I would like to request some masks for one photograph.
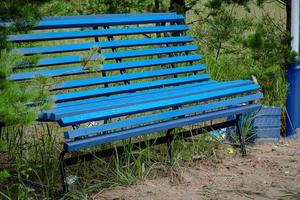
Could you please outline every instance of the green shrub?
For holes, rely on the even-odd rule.
[[[241,10],[248,4],[239,4],[233,1],[225,2],[212,0],[211,4],[205,5],[208,10],[208,16],[197,16],[201,19],[200,24],[196,24],[193,28],[193,32],[197,39],[197,43],[201,48],[201,53],[204,54],[204,61],[207,65],[212,77],[217,80],[224,81],[238,79],[250,79],[253,74],[260,84],[265,97],[261,102],[268,105],[280,106],[284,111],[287,91],[286,68],[285,67],[287,63],[293,60],[296,54],[290,50],[291,36],[285,29],[285,25],[270,17],[268,12],[260,6],[254,6],[255,14],[259,13],[262,17],[259,19],[255,16],[251,15],[251,11],[246,6],[246,10],[250,13],[242,14]],[[215,10],[217,6],[220,10]],[[221,8],[219,3],[222,4]]]

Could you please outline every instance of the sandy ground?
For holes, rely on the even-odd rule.
[[[136,185],[130,186],[115,187],[92,195],[91,199],[135,200],[141,199],[150,200],[155,200],[164,199],[168,200],[185,199],[276,199],[300,199],[300,138],[292,141],[284,141],[278,144],[259,145],[249,149],[249,155],[243,158],[238,154],[226,157],[221,164],[213,165],[206,163],[200,162],[192,166],[185,167],[182,173],[182,179],[174,184],[173,180],[174,176],[161,177],[154,180],[145,180]]]

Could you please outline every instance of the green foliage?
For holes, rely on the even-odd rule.
[[[6,180],[6,179],[10,177],[10,175],[8,171],[7,170],[3,170],[1,171],[0,172],[0,181]]]
[[[177,157],[177,162],[181,162],[181,164],[183,164],[185,160],[186,161],[197,159],[199,159],[203,161],[211,161],[217,163],[221,161],[222,159],[221,155],[220,155],[216,152],[218,148],[221,148],[221,142],[215,137],[212,134],[208,133],[201,133],[200,135],[196,135],[194,134],[196,133],[191,131],[191,137],[186,140],[184,143],[181,139],[174,141],[174,156]]]
[[[119,13],[129,13],[156,11],[155,4],[155,0],[121,0],[123,1],[115,0],[72,0],[68,1],[58,0],[53,0],[40,8],[41,12],[47,15],[81,15],[88,14]],[[167,11],[168,5],[168,1],[160,1],[160,11]]]
[[[50,104],[47,96],[49,95],[43,83],[46,82],[39,77],[24,85],[9,81],[8,79],[13,70],[13,69],[22,67],[30,64],[34,64],[38,61],[38,56],[34,56],[30,58],[26,58],[9,52],[7,43],[6,42],[6,35],[11,33],[27,31],[40,16],[40,12],[31,12],[37,10],[40,5],[45,2],[45,0],[37,1],[31,0],[27,1],[13,0],[5,0],[0,2],[0,15],[2,19],[13,23],[11,26],[7,27],[0,26],[0,36],[1,34],[0,43],[0,63],[1,67],[0,72],[0,123],[7,126],[16,125],[24,125],[33,122],[37,117],[38,111],[49,108]],[[36,105],[30,107],[29,103]]]
[[[100,50],[101,49],[97,46],[90,48],[90,51],[85,52],[85,55],[81,56],[81,58],[80,62],[83,67],[84,70],[91,72],[101,71],[102,68],[104,63],[105,58],[100,54],[99,55]]]
[[[33,188],[29,187],[24,184],[16,184],[15,186],[16,192],[16,196],[19,200],[20,199],[32,200],[37,199],[33,197],[35,196],[31,194],[36,191]]]
[[[6,21],[12,22],[12,26],[6,27],[0,25],[0,49],[3,49],[7,47],[8,43],[6,42],[6,38],[7,34],[18,32],[25,32],[29,30],[36,22],[40,17],[40,12],[37,12],[39,6],[46,2],[48,0],[25,0],[27,1],[21,0],[4,0],[0,1],[0,15],[1,20]]]
[[[0,196],[9,199],[34,199],[32,193],[36,191],[22,183],[22,178],[29,178],[30,168],[23,169],[24,163],[23,151],[25,147],[23,142],[24,138],[24,127],[34,122],[41,110],[49,109],[52,104],[49,94],[49,88],[54,83],[46,77],[37,77],[24,83],[18,83],[9,80],[11,73],[18,68],[27,67],[28,64],[35,66],[40,56],[35,56],[28,58],[16,54],[10,50],[11,45],[6,42],[6,38],[8,34],[14,34],[18,32],[26,32],[36,21],[40,17],[40,13],[36,11],[45,0],[34,1],[34,0],[23,1],[17,0],[4,0],[0,2],[0,15],[2,20],[11,22],[11,26],[0,26],[0,88],[0,157],[1,155],[0,179],[4,184],[0,184],[0,188],[6,188],[8,191],[8,196],[0,191]],[[9,177],[14,177],[17,176],[19,180],[15,182],[5,185],[5,183],[10,182]],[[4,134],[5,129],[5,139],[1,140]],[[36,152],[35,155],[39,154],[41,152]],[[15,192],[10,194],[10,190]],[[5,163],[4,167],[1,162]],[[9,163],[7,168],[7,163]]]
[[[246,116],[241,119],[240,125],[241,137],[244,142],[251,142],[251,141],[255,136],[254,131],[255,133],[255,127],[251,124],[251,120],[252,122],[254,116],[252,115],[248,116]],[[235,130],[231,130],[229,136],[233,141],[233,143],[238,144],[240,143],[239,138]]]
[[[2,140],[0,140],[0,152],[7,152],[8,148],[7,143]]]
[[[218,80],[250,79],[252,75],[256,76],[265,96],[263,103],[270,105],[280,106],[284,109],[286,100],[287,84],[285,72],[285,67],[286,63],[292,61],[295,57],[295,53],[290,51],[290,46],[291,38],[289,33],[285,30],[285,26],[270,16],[266,10],[260,7],[264,1],[261,1],[258,6],[251,5],[255,8],[255,14],[260,13],[261,17],[253,16],[251,10],[246,10],[250,13],[241,14],[241,9],[247,8],[250,3],[255,3],[252,1],[229,1],[210,0],[207,4],[201,6],[207,9],[207,16],[200,16],[200,20],[201,24],[195,26],[195,32],[200,46],[207,64],[211,73],[212,77]],[[213,14],[217,11],[217,15]]]
[[[205,4],[205,5],[209,10],[209,14],[214,16],[224,13],[222,12],[228,8],[228,7],[243,8],[248,12],[251,12],[250,5],[250,4],[260,6],[258,7],[262,7],[264,3],[269,2],[266,0],[208,0]]]
[[[20,55],[16,52],[15,53],[13,49],[10,54],[13,55],[15,55],[19,57],[14,59],[15,61],[14,65],[11,66],[15,66],[13,67],[20,69],[30,67],[28,66],[36,67],[37,63],[41,56],[39,54],[28,57],[27,57]]]
[[[250,20],[236,18],[233,12],[231,11],[224,10],[222,14],[214,17],[208,18],[206,23],[205,38],[207,45],[206,45],[209,51],[214,51],[217,60],[222,50],[225,53],[236,53],[240,51],[241,47],[239,43],[242,39],[241,33],[246,30],[252,25]]]
[[[87,200],[88,198],[88,196],[85,190],[78,190],[74,191],[71,191],[64,195],[65,196],[61,199],[66,200]]]
[[[33,57],[29,59],[9,52],[8,45],[6,42],[6,35],[8,34],[27,31],[35,22],[40,17],[40,13],[37,11],[40,5],[46,2],[46,0],[30,0],[26,1],[18,0],[4,0],[0,2],[0,15],[2,20],[12,22],[12,25],[7,27],[0,26],[0,71],[0,123],[7,126],[16,125],[24,125],[33,122],[37,117],[38,111],[49,108],[50,104],[50,99],[47,98],[48,94],[45,90],[44,80],[39,77],[31,82],[24,85],[18,84],[7,79],[15,68],[21,67],[27,64],[33,64],[37,62],[38,56]],[[30,103],[36,106],[30,106],[29,103]]]
[[[27,1],[19,0],[2,0],[0,3],[0,15],[2,20],[14,20],[12,21],[18,20],[22,20],[27,19],[30,21],[34,21],[40,16],[38,12],[33,12],[31,11],[37,10],[38,7],[43,3],[47,1],[48,0],[25,0]]]
[[[279,197],[278,200],[299,200],[300,198],[300,192],[298,191],[287,191],[285,192],[286,194],[284,195]]]
[[[280,25],[276,25],[272,18],[266,16],[262,18],[262,22],[258,22],[255,26],[253,33],[249,34],[244,41],[244,46],[250,50],[251,55],[254,60],[258,60],[263,65],[267,65],[270,63],[276,64],[283,65],[287,62],[292,62],[295,57],[295,53],[291,52],[289,44],[291,43],[291,39],[290,33],[280,29]]]
[[[4,169],[3,171],[0,167],[0,182],[5,180],[10,177],[10,175],[8,171]],[[0,139],[0,156],[2,153],[6,153],[8,151],[8,147],[7,143]]]
[[[56,141],[57,136],[55,134],[58,130],[45,124],[43,127],[34,124],[23,128],[5,127],[3,132],[9,134],[4,134],[2,137],[6,147],[5,153],[0,151],[0,169],[8,165],[8,169],[6,170],[11,178],[0,181],[0,191],[8,191],[4,194],[13,199],[49,199],[56,195],[54,192],[59,180],[58,161],[59,149],[61,148],[60,144]],[[27,184],[29,183],[35,183],[33,184]],[[1,192],[0,194],[0,200],[1,198]]]
[[[8,78],[12,72],[12,70],[20,58],[20,56],[16,56],[9,53],[5,50],[2,50],[0,57],[0,65],[2,66],[0,70],[0,123],[7,125],[5,126],[19,125],[23,125],[28,124],[34,122],[37,117],[38,113],[42,110],[48,109],[52,104],[51,100],[49,97],[49,80],[45,77],[37,77],[31,81],[23,85],[15,82],[9,81]]]

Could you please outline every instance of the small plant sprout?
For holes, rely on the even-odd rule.
[[[246,142],[251,142],[251,141],[255,136],[255,128],[251,123],[254,118],[254,115],[251,115],[243,117],[240,123],[241,127],[241,136],[243,141]],[[232,130],[231,130],[229,134],[229,136],[235,144],[237,144],[239,143],[239,139],[237,133],[236,135],[236,131]]]
[[[90,48],[90,49],[87,53],[87,54],[81,57],[81,61],[80,62],[83,67],[84,70],[91,72],[101,71],[105,59],[100,53],[99,55],[100,49],[100,47],[96,46],[94,46]]]

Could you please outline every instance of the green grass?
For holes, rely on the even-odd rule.
[[[284,193],[286,193],[286,194],[282,196],[279,197],[278,200],[299,200],[300,198],[300,192],[296,191],[289,191]]]
[[[133,150],[130,140],[125,140],[116,144],[124,146],[126,150],[123,155],[114,154],[112,157],[94,159],[94,161],[85,162],[72,166],[66,167],[68,176],[76,176],[80,178],[70,186],[70,192],[62,197],[59,193],[60,187],[60,180],[58,168],[58,158],[61,146],[59,133],[58,129],[50,126],[40,125],[34,125],[30,127],[23,128],[22,142],[17,144],[12,141],[18,141],[21,133],[14,129],[18,135],[11,138],[12,135],[2,135],[1,140],[5,140],[9,139],[13,145],[10,145],[7,152],[1,152],[0,155],[8,155],[6,159],[2,159],[0,162],[9,162],[11,167],[10,170],[11,178],[4,181],[0,181],[0,197],[4,199],[55,199],[59,198],[68,199],[87,199],[88,195],[101,190],[119,185],[130,185],[135,184],[144,179],[170,175],[173,182],[180,181],[180,174],[183,172],[185,163],[193,161],[195,156],[200,155],[202,161],[209,160],[215,162],[219,162],[222,158],[217,152],[221,145],[221,143],[209,134],[205,134],[193,137],[188,140],[174,140],[173,145],[173,157],[171,161],[168,156],[168,150],[166,145],[151,146],[147,145],[144,149]],[[142,140],[149,139],[146,135]],[[25,136],[25,133],[30,130],[29,134]],[[157,133],[160,135],[165,133]],[[9,130],[10,134],[13,131]]]

